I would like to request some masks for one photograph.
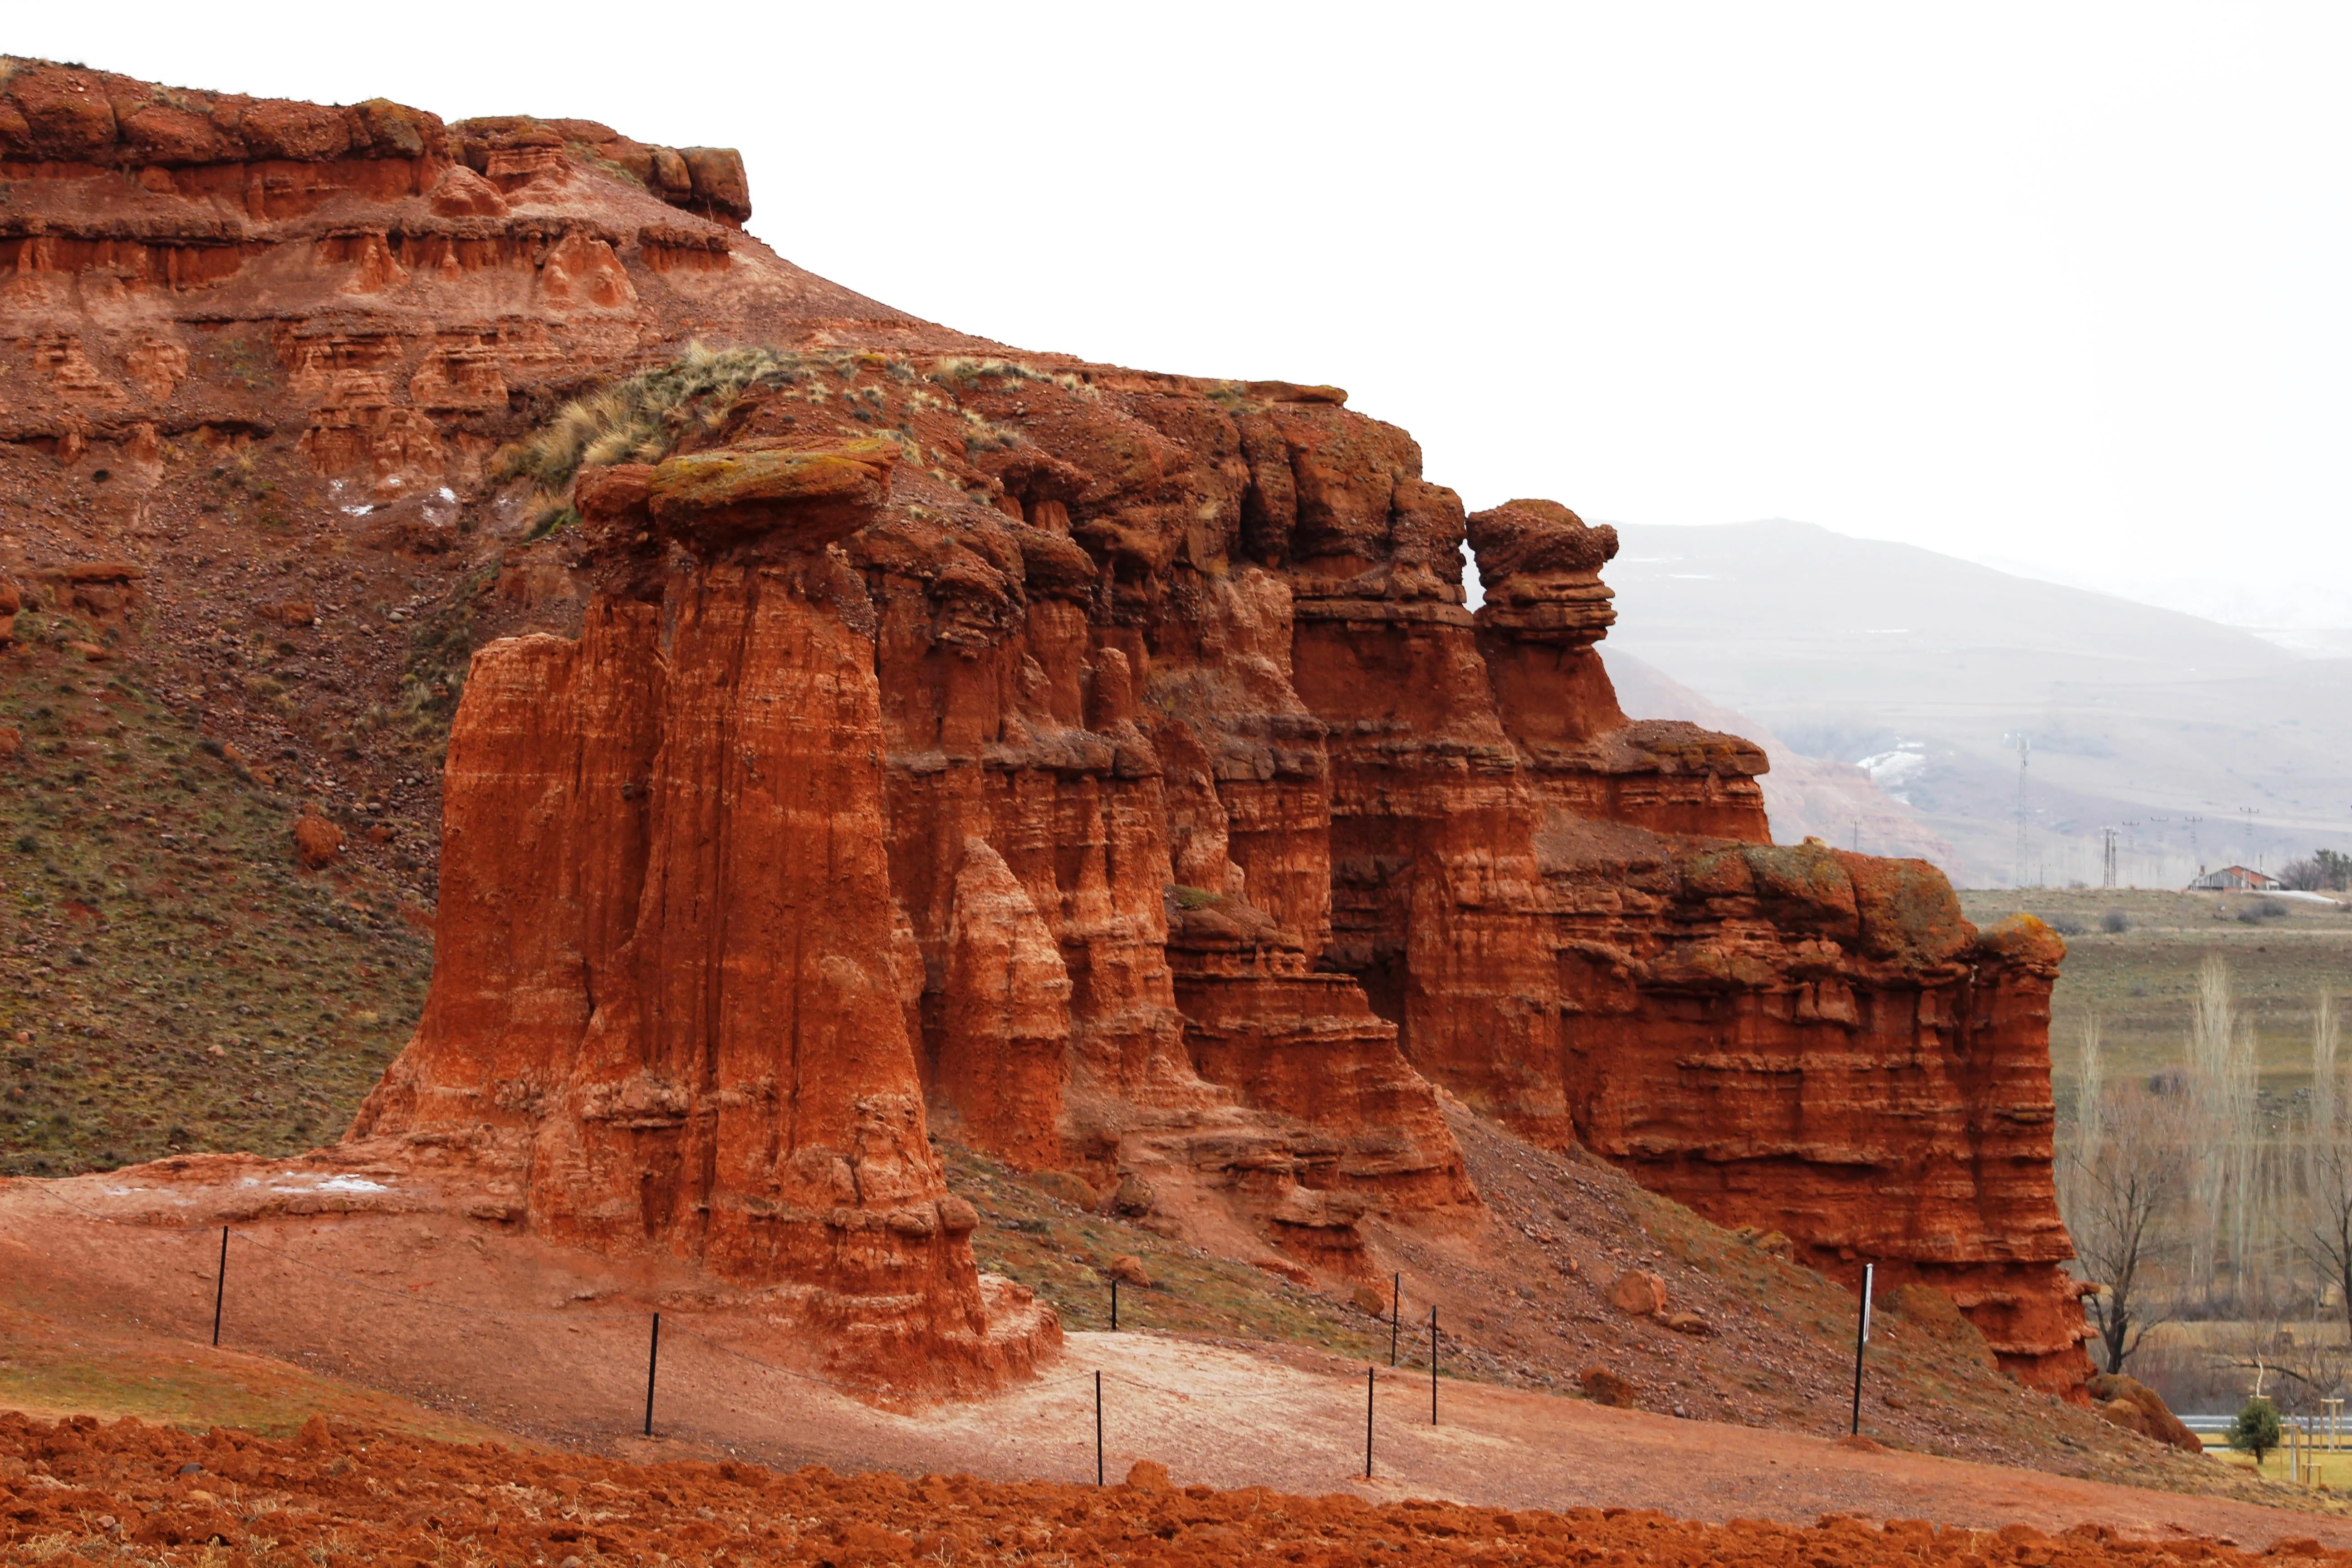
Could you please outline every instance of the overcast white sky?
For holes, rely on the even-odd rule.
[[[2283,590],[2297,616],[2351,621],[2352,500],[2346,437],[2352,400],[2351,7],[2340,5],[23,5],[0,47],[188,85],[335,100],[385,95],[453,117],[514,110],[601,119],[646,141],[743,148],[761,237],[801,264],[896,305],[1016,344],[1174,371],[1333,382],[1422,439],[1431,474],[1473,504],[1549,495],[1594,518],[1685,524],[1786,516],[2127,589],[2179,578]]]

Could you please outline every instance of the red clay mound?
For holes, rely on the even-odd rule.
[[[1631,1510],[1505,1510],[1414,1500],[1378,1506],[1347,1494],[1306,1499],[1261,1489],[981,1482],[968,1476],[839,1475],[817,1467],[784,1475],[738,1463],[676,1462],[647,1466],[427,1442],[313,1421],[294,1437],[276,1441],[218,1428],[202,1437],[128,1420],[107,1426],[87,1417],[53,1425],[0,1414],[0,1542],[8,1563],[313,1561],[325,1566],[418,1561],[902,1563],[914,1562],[1211,1563],[1269,1557],[1311,1568],[1366,1562],[1442,1563],[1863,1565],[1917,1562],[2095,1568],[2103,1563],[2200,1561],[2223,1568],[2258,1561],[2256,1553],[2205,1540],[2133,1543],[2095,1524],[2054,1536],[2021,1524],[1995,1532],[1829,1516],[1810,1528],[1742,1521],[1709,1526]],[[2306,1539],[2277,1542],[2262,1560],[2352,1561]]]

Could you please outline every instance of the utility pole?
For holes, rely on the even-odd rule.
[[[2015,811],[2015,836],[2013,885],[2021,889],[2027,885],[2029,873],[2027,786],[2030,758],[2030,736],[2021,732],[2016,737],[2021,756]]]

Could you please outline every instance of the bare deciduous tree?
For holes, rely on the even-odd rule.
[[[2071,1149],[2061,1150],[2053,1176],[2063,1215],[2071,1215],[2078,1209],[2083,1173],[2097,1166],[2104,1140],[2102,1109],[2105,1097],[2101,1016],[2095,1007],[2086,1014],[2078,1031],[2071,1122],[2063,1131],[2071,1132]]]
[[[2306,1210],[2296,1237],[2296,1248],[2311,1264],[2325,1286],[2332,1286],[2336,1307],[2344,1318],[2347,1337],[2352,1339],[2352,1146],[2345,1139],[2352,1128],[2352,1090],[2336,1062],[2341,1036],[2333,996],[2322,994],[2315,1016],[2313,1052],[2314,1079],[2305,1161]]]
[[[2339,852],[2322,848],[2310,857],[2289,862],[2282,868],[2279,876],[2282,886],[2295,890],[2342,890],[2352,887],[2352,858]]]
[[[2095,1155],[2077,1150],[2072,1158],[2075,1201],[2067,1219],[2084,1273],[2101,1289],[2084,1300],[2108,1372],[2120,1373],[2148,1331],[2169,1317],[2172,1304],[2157,1287],[2155,1276],[2180,1247],[2171,1220],[2189,1185],[2188,1143],[2182,1109],[2173,1097],[2127,1086],[2083,1115],[2095,1115],[2101,1130]]]
[[[2294,1416],[2319,1414],[2324,1400],[2340,1395],[2347,1384],[2347,1348],[2331,1329],[2290,1321],[2281,1309],[2273,1305],[2235,1322],[2216,1348],[2226,1363],[2253,1373],[2252,1397],[2273,1399],[2282,1412]]]
[[[2255,1040],[2251,1023],[2237,1014],[2228,966],[2219,956],[2209,956],[2200,967],[2189,1032],[2186,1079],[2194,1126],[2188,1144],[2189,1272],[2197,1288],[2210,1299],[2226,1253],[2233,1278],[2232,1295],[2242,1293],[2249,1246],[2248,1223],[2252,1212],[2255,1156]]]

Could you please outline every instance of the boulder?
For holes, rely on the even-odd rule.
[[[2111,1424],[2133,1432],[2144,1437],[2156,1438],[2157,1435],[2145,1414],[2128,1399],[2116,1398],[2095,1405],[2100,1415]]]
[[[1599,1366],[1586,1366],[1579,1375],[1579,1384],[1587,1398],[1597,1404],[1620,1408],[1634,1408],[1637,1403],[1637,1394],[1634,1385],[1622,1376]]]
[[[888,441],[864,439],[830,443],[814,448],[744,447],[674,457],[656,466],[648,480],[648,505],[655,522],[701,554],[773,535],[783,548],[800,551],[816,550],[863,527],[887,495],[899,448]]]
[[[341,860],[345,836],[341,826],[310,807],[296,818],[291,831],[297,861],[305,869],[314,871],[324,869]]]
[[[1733,1235],[1765,1255],[1786,1260],[1792,1258],[1793,1247],[1787,1236],[1779,1230],[1767,1230],[1753,1224],[1734,1227]]]
[[[288,627],[302,627],[315,625],[317,619],[314,604],[307,598],[295,598],[255,605],[254,613],[259,619]]]
[[[1654,1272],[1630,1269],[1621,1273],[1610,1287],[1607,1295],[1611,1304],[1628,1315],[1638,1317],[1657,1317],[1667,1310],[1667,1294],[1663,1279]]]
[[[1072,1173],[1059,1170],[1041,1170],[1034,1173],[1029,1179],[1037,1188],[1069,1206],[1090,1211],[1099,1205],[1099,1194],[1081,1177]],[[972,1127],[967,1121],[966,1133],[983,1147],[1003,1149],[988,1140],[987,1133],[994,1129]],[[1015,1131],[1024,1130],[1015,1122]]]
[[[1149,1215],[1153,1211],[1157,1199],[1155,1191],[1150,1183],[1139,1174],[1131,1171],[1122,1173],[1111,1196],[1110,1205],[1112,1211],[1125,1217],[1134,1218]]]
[[[688,171],[694,205],[710,216],[742,223],[752,215],[748,179],[740,151],[730,148],[693,147],[677,150]]]
[[[2204,1447],[2198,1436],[2171,1412],[2159,1394],[2153,1388],[2126,1374],[2100,1373],[2091,1377],[2084,1390],[2096,1404],[2101,1415],[2111,1423],[2189,1453],[2203,1455]]]

